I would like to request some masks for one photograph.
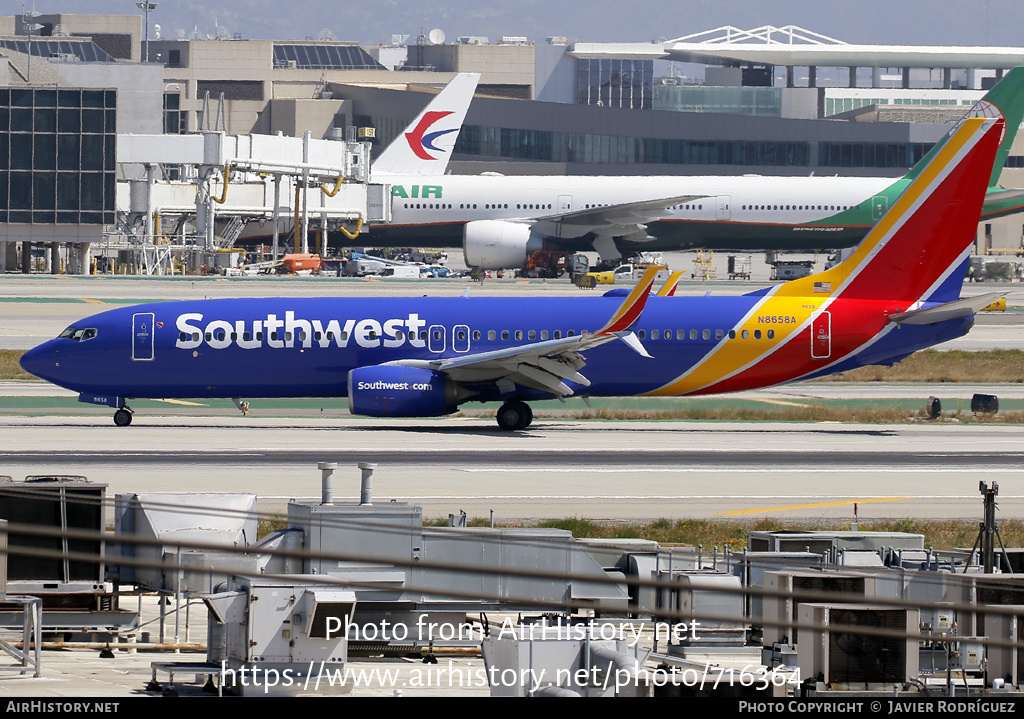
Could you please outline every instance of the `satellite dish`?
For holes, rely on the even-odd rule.
[[[435,28],[430,31],[428,35],[428,38],[433,45],[441,44],[445,41],[446,37],[444,31],[439,28]]]

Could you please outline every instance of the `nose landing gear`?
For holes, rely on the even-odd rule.
[[[530,406],[523,402],[518,400],[512,400],[504,403],[499,409],[496,416],[497,422],[500,428],[507,431],[513,431],[525,429],[532,423],[533,415]]]

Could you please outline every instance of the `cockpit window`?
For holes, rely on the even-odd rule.
[[[79,328],[69,327],[62,332],[59,336],[59,338],[63,338],[70,339],[74,341],[85,341],[94,338],[97,334],[97,330],[94,328]]]

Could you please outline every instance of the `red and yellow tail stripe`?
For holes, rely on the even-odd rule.
[[[793,380],[848,357],[889,327],[887,316],[921,301],[961,258],[974,239],[984,197],[986,180],[990,173],[1001,132],[1001,120],[967,119],[845,262],[827,271],[782,284],[760,298],[734,327],[735,339],[725,337],[689,371],[649,394],[656,395],[725,392]],[[811,358],[811,322],[819,313],[831,312],[832,348],[829,358]],[[756,330],[761,330],[761,339],[753,339]]]

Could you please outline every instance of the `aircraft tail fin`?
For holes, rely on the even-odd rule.
[[[989,187],[995,187],[1008,157],[1017,132],[1024,119],[1024,65],[1012,69],[968,111],[965,115],[904,177],[913,181],[928,164],[935,155],[966,119],[974,117],[982,117],[995,118],[1001,116],[1005,119],[1005,131],[989,175]]]
[[[893,300],[895,311],[900,311],[919,301],[947,301],[958,298],[963,276],[963,262],[975,239],[990,170],[998,148],[1004,123],[1001,119],[970,118],[965,120],[846,260],[829,270],[790,282],[778,289],[784,295],[791,295]]]
[[[481,75],[473,73],[457,74],[442,91],[431,100],[423,111],[416,117],[403,134],[396,138],[381,154],[372,165],[372,175],[391,174],[418,175],[426,177],[443,176]]]

